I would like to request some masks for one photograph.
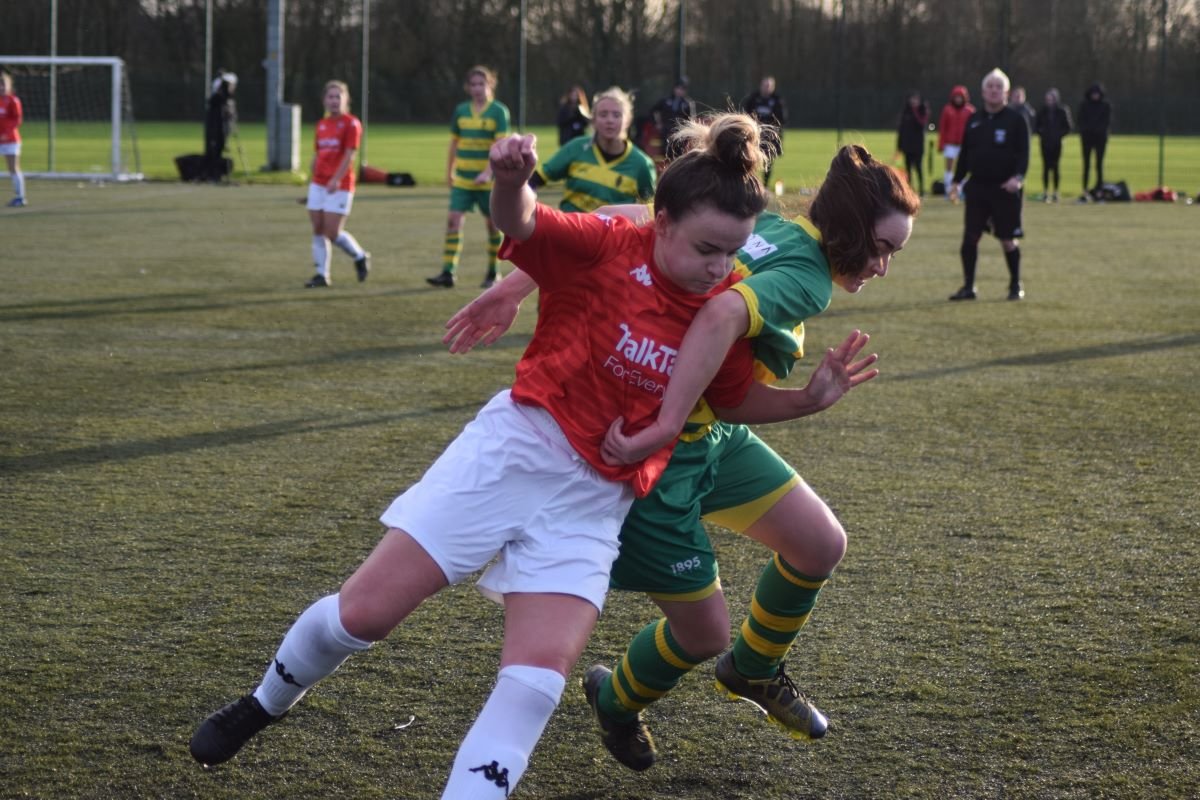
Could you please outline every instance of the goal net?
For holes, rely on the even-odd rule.
[[[0,55],[0,66],[13,75],[13,94],[20,99],[23,109],[21,167],[27,177],[129,181],[142,179],[128,80],[123,60],[113,57],[58,56],[18,56]]]

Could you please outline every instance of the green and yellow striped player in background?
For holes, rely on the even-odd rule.
[[[433,286],[452,288],[456,281],[455,274],[462,248],[462,224],[464,215],[477,206],[484,217],[488,232],[488,268],[482,287],[490,287],[497,279],[497,255],[503,237],[490,217],[490,194],[492,186],[492,175],[488,165],[488,153],[492,143],[508,134],[510,127],[509,108],[493,98],[497,80],[495,73],[487,67],[476,65],[467,72],[464,87],[471,98],[456,107],[452,121],[447,170],[447,182],[450,188],[450,199],[442,271],[426,281]]]
[[[656,181],[656,169],[652,159],[627,139],[633,116],[633,101],[628,93],[615,86],[595,95],[592,106],[592,123],[595,133],[578,137],[566,143],[549,159],[539,166],[533,181],[534,187],[555,181],[565,181],[565,194],[559,206],[565,212],[590,212],[602,206],[644,202],[654,196]]]

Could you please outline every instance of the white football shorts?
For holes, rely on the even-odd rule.
[[[328,192],[324,186],[310,182],[306,206],[309,211],[321,211],[340,214],[347,217],[350,213],[354,196],[353,192],[342,190],[332,193]]]
[[[943,156],[948,159],[957,159],[961,150],[961,146],[959,145],[946,144],[943,148]]]
[[[0,144],[0,155],[7,156],[13,156],[20,155],[21,151],[21,142],[13,142],[9,143]]]
[[[557,593],[579,596],[602,610],[612,563],[617,556],[619,531],[634,497],[628,483],[605,480],[572,448],[554,419],[544,409],[515,403],[506,389],[495,396],[461,432],[418,482],[392,502],[380,519],[386,526],[407,531],[437,563],[451,584],[460,582],[495,559],[478,581],[480,590],[495,601],[510,592]]]

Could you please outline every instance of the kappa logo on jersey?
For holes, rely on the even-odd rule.
[[[752,261],[770,255],[778,250],[778,246],[769,242],[759,234],[752,234],[747,240],[742,250]]]
[[[636,280],[644,286],[649,287],[653,285],[653,280],[648,265],[644,264],[632,270],[628,273],[633,276]]]

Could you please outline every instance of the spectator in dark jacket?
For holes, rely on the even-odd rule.
[[[769,185],[775,159],[782,155],[783,130],[787,122],[787,112],[784,100],[776,91],[776,79],[772,76],[766,76],[761,79],[759,90],[745,97],[741,104],[741,110],[755,119],[763,126],[769,126],[769,131],[763,130],[763,136],[770,137],[775,155],[767,159],[763,184]]]
[[[686,78],[680,78],[673,87],[672,94],[662,99],[651,109],[660,130],[668,162],[681,154],[680,145],[672,140],[672,135],[688,121],[696,116],[695,102],[688,96],[688,83]]]
[[[1025,89],[1020,86],[1015,86],[1011,89],[1009,104],[1011,108],[1019,113],[1025,120],[1031,132],[1034,130],[1036,117],[1036,113],[1032,106],[1027,102]]]
[[[924,196],[924,180],[922,162],[925,146],[925,133],[929,118],[929,108],[919,92],[914,91],[909,94],[901,114],[897,135],[897,151],[904,155],[907,180],[911,188],[914,170],[917,177],[918,194]]]
[[[590,111],[586,93],[580,85],[574,85],[560,100],[556,121],[559,133],[559,143],[560,147],[575,138],[584,135],[590,123]]]
[[[221,71],[213,81],[213,90],[208,101],[205,123],[205,140],[204,179],[211,181],[219,181],[227,172],[223,155],[226,148],[227,139],[236,123],[236,105],[233,97],[237,84],[237,76],[230,72]]]
[[[1111,104],[1106,98],[1105,89],[1101,83],[1097,82],[1088,88],[1077,115],[1077,124],[1081,140],[1083,156],[1083,173],[1082,182],[1084,193],[1080,198],[1080,202],[1087,202],[1090,161],[1093,153],[1095,154],[1096,172],[1096,183],[1090,194],[1094,197],[1098,197],[1103,183],[1103,164],[1112,116]]]
[[[1062,140],[1074,129],[1069,108],[1061,104],[1060,92],[1055,88],[1051,88],[1046,93],[1043,107],[1037,112],[1035,123],[1035,131],[1039,137],[1042,162],[1043,202],[1057,202],[1059,198],[1060,172],[1059,166],[1062,150]]]

